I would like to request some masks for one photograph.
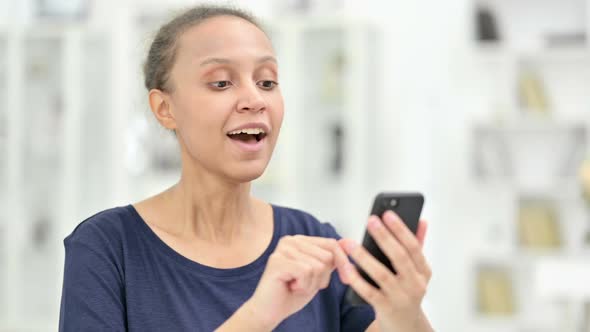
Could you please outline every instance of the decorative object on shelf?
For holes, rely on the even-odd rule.
[[[483,42],[498,42],[500,39],[500,35],[498,30],[497,21],[495,16],[493,12],[490,7],[479,5],[476,9],[476,37],[478,41]]]
[[[542,114],[547,114],[549,110],[548,98],[541,78],[537,71],[533,69],[533,67],[524,63],[519,73],[519,89],[520,105],[524,110]]]
[[[48,215],[41,215],[37,217],[33,224],[31,236],[31,243],[36,250],[41,251],[45,249],[49,240],[49,234],[51,230],[51,221]]]
[[[151,150],[152,158],[152,167],[158,172],[162,172],[167,173],[172,172],[176,172],[180,173],[181,167],[181,160],[179,156],[180,155],[178,143],[175,137],[172,133],[166,132],[162,134],[160,129],[158,133],[152,133],[153,137]],[[168,135],[168,137],[163,137],[164,135]]]
[[[519,244],[523,247],[533,249],[553,249],[561,247],[561,237],[558,218],[555,204],[552,200],[548,199],[522,198],[520,201],[518,215],[518,226]]]
[[[511,277],[509,268],[500,266],[480,266],[477,270],[477,293],[477,309],[480,314],[487,316],[511,316],[516,313],[515,298],[513,288],[513,282]]]
[[[332,148],[330,152],[332,153],[331,164],[331,172],[334,176],[338,176],[341,174],[343,167],[345,149],[344,148],[344,130],[340,122],[332,125],[330,130],[332,138]]]
[[[321,98],[323,102],[331,104],[338,104],[342,103],[342,99],[344,96],[343,91],[345,87],[345,81],[344,74],[346,63],[345,57],[341,49],[331,55],[324,64],[324,70],[323,77]]]

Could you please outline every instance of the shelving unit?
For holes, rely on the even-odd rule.
[[[0,103],[0,188],[6,188],[7,184],[8,160],[7,156],[8,142],[8,127],[7,118],[8,114],[6,105],[4,103]],[[7,44],[6,38],[0,37],[0,101],[6,101],[6,97],[5,93],[7,84],[6,56]],[[8,216],[6,212],[8,207],[7,202],[8,193],[4,190],[0,190],[0,239],[4,238],[6,230],[6,225]],[[5,257],[6,247],[0,245],[0,266],[3,266],[6,262]],[[0,285],[4,285],[4,276],[0,272]],[[0,312],[5,310],[3,303],[0,303]]]
[[[280,61],[285,110],[284,124],[274,158],[261,183],[254,182],[254,191],[268,200],[295,206],[315,214],[320,220],[329,221],[346,236],[350,233],[359,234],[363,225],[358,221],[366,218],[370,195],[367,190],[374,179],[371,178],[371,157],[378,153],[371,148],[376,95],[370,87],[375,78],[377,64],[370,59],[378,46],[378,37],[370,25],[359,21],[319,19],[312,20],[286,20],[269,24]]]
[[[93,184],[104,180],[91,170],[101,166],[100,161],[95,166],[93,157],[108,159],[94,151],[88,140],[100,139],[99,119],[86,117],[104,118],[105,102],[109,100],[103,90],[110,83],[100,79],[107,71],[94,61],[108,60],[109,56],[102,44],[96,45],[96,40],[105,37],[104,33],[79,26],[60,26],[47,24],[26,29],[4,29],[0,31],[0,40],[6,41],[2,55],[6,57],[0,62],[1,86],[7,87],[1,93],[6,92],[5,119],[0,124],[6,126],[5,154],[6,158],[1,181],[6,184],[0,188],[3,215],[0,219],[1,266],[0,275],[0,331],[19,329],[26,330],[51,330],[57,326],[58,313],[63,267],[63,239],[99,199],[95,197],[87,197],[88,189],[100,196]],[[104,146],[99,145],[98,151],[104,151]],[[27,317],[35,317],[27,322]]]
[[[538,119],[525,119],[504,124],[484,125],[474,126],[474,155],[476,172],[479,177],[495,177],[500,178],[524,191],[539,191],[551,189],[557,184],[577,181],[579,164],[586,158],[588,135],[586,127],[583,123],[560,123],[554,120]]]
[[[584,241],[590,225],[587,203],[582,198],[578,172],[581,162],[589,156],[590,104],[588,89],[590,81],[590,1],[578,0],[565,3],[553,0],[527,1],[481,0],[473,3],[484,3],[496,17],[501,39],[496,42],[476,43],[470,52],[473,61],[470,91],[472,95],[473,106],[477,108],[471,130],[472,179],[483,190],[482,198],[497,201],[495,209],[500,210],[490,220],[471,227],[478,235],[466,244],[470,265],[467,279],[471,285],[467,295],[472,307],[470,331],[580,331],[583,322],[589,320],[583,310],[590,297],[586,296],[572,297],[567,295],[552,297],[543,296],[543,287],[551,288],[542,268],[554,259],[570,262],[579,269],[587,268],[590,244]],[[487,265],[497,266],[507,274],[511,289],[507,295],[514,301],[514,307],[503,315],[496,315],[477,309],[477,299],[483,288],[476,285],[481,267]],[[548,45],[546,34],[579,32],[586,34],[586,42],[559,46]],[[560,284],[570,279],[571,275],[552,274],[551,284]]]

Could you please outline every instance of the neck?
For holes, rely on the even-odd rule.
[[[165,198],[169,206],[173,207],[175,217],[170,220],[169,228],[175,235],[187,238],[194,238],[208,242],[219,244],[229,244],[242,235],[257,220],[256,215],[257,201],[250,196],[250,183],[233,183],[226,181],[214,175],[198,172],[189,172],[183,169],[180,181],[169,190]]]

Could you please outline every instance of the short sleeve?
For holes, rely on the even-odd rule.
[[[126,331],[126,319],[124,293],[124,284],[120,268],[112,254],[112,250],[105,241],[100,241],[100,236],[92,237],[74,234],[64,240],[65,250],[65,258],[64,277],[60,310],[59,331],[63,332],[76,331]],[[88,236],[85,229],[76,231]]]
[[[359,305],[352,305],[346,298],[346,293],[349,287],[341,282],[339,277],[337,277],[332,279],[336,285],[334,285],[337,289],[338,296],[340,297],[340,306],[341,332],[358,332],[365,331],[368,327],[375,319],[375,314],[373,309],[369,304]],[[341,238],[332,225],[328,223],[323,223],[325,235],[323,236],[337,239]]]

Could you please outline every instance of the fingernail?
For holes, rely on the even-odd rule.
[[[384,217],[385,221],[389,223],[393,223],[397,221],[398,219],[398,217],[393,211],[389,210],[385,213]]]
[[[376,218],[369,218],[368,225],[369,228],[376,229],[380,228],[382,225],[380,221]]]

